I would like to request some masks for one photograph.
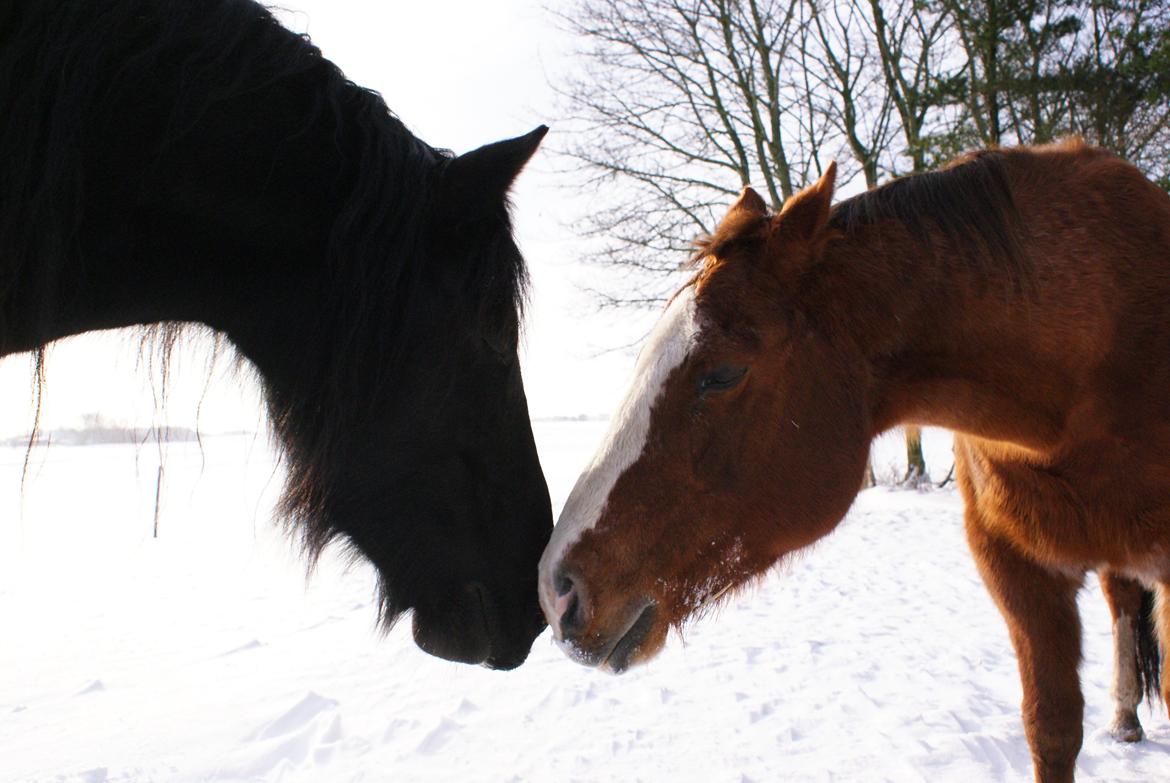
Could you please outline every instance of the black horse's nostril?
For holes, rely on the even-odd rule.
[[[555,583],[557,594],[555,606],[561,638],[568,639],[578,635],[585,627],[585,614],[582,594],[571,577],[562,574],[558,576]]]

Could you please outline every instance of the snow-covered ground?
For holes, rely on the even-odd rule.
[[[811,551],[694,627],[652,664],[617,678],[573,665],[542,635],[527,665],[506,674],[429,659],[412,645],[407,622],[382,640],[374,632],[370,571],[327,558],[307,584],[303,566],[268,517],[280,481],[263,438],[223,437],[168,447],[159,539],[151,539],[158,455],[152,447],[55,447],[35,453],[25,490],[19,489],[23,449],[0,449],[0,781],[566,781],[964,781],[1031,780],[1029,758],[1018,715],[1020,688],[1004,626],[981,585],[962,541],[961,504],[953,489],[921,493],[880,488],[864,492],[839,530]],[[1091,578],[1082,597],[1085,632],[1086,741],[1078,766],[1082,781],[1170,781],[1170,724],[1162,711],[1141,713],[1149,738],[1137,746],[1116,745],[1108,736],[1109,621],[1096,581]],[[602,422],[540,422],[536,428],[554,502],[559,507],[605,426]],[[929,458],[940,476],[949,465],[946,436],[931,432]],[[887,437],[878,451],[878,473],[897,463],[898,441]]]

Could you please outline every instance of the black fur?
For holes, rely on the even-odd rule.
[[[1144,589],[1139,613],[1136,622],[1136,645],[1137,671],[1140,685],[1146,696],[1147,703],[1151,705],[1161,702],[1161,654],[1155,626],[1155,594],[1150,590]]]
[[[381,617],[387,626],[412,607],[419,645],[444,657],[507,666],[519,664],[542,625],[535,592],[536,565],[551,528],[549,501],[535,451],[515,352],[526,269],[511,236],[505,192],[544,134],[542,130],[456,158],[416,139],[375,94],[352,84],[305,37],[294,35],[251,0],[0,0],[0,354],[42,349],[51,339],[95,329],[156,323],[169,347],[180,323],[203,323],[222,335],[258,370],[289,475],[281,507],[313,555],[340,536],[377,566],[381,579]]]

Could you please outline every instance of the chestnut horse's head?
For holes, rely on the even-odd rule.
[[[638,358],[633,387],[613,419],[610,432],[569,497],[540,565],[540,600],[546,616],[565,652],[580,662],[620,671],[659,652],[670,628],[829,531],[845,513],[862,480],[868,452],[869,426],[861,352],[826,313],[812,312],[805,297],[832,232],[827,228],[835,170],[831,166],[818,183],[789,200],[779,214],[770,216],[761,197],[747,188],[711,237],[701,244],[702,269],[671,301]]]

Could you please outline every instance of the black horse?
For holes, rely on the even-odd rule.
[[[519,666],[544,625],[536,598],[537,563],[551,531],[550,501],[535,449],[516,352],[526,267],[512,238],[505,194],[547,129],[454,157],[415,139],[375,93],[355,86],[306,39],[283,28],[266,9],[248,0],[0,0],[0,355],[40,350],[51,340],[91,330],[138,325],[202,324],[227,338],[262,378],[271,424],[288,466],[282,512],[314,558],[328,542],[341,538],[379,569],[381,620],[388,626],[412,608],[415,642],[433,655],[500,668]]]

